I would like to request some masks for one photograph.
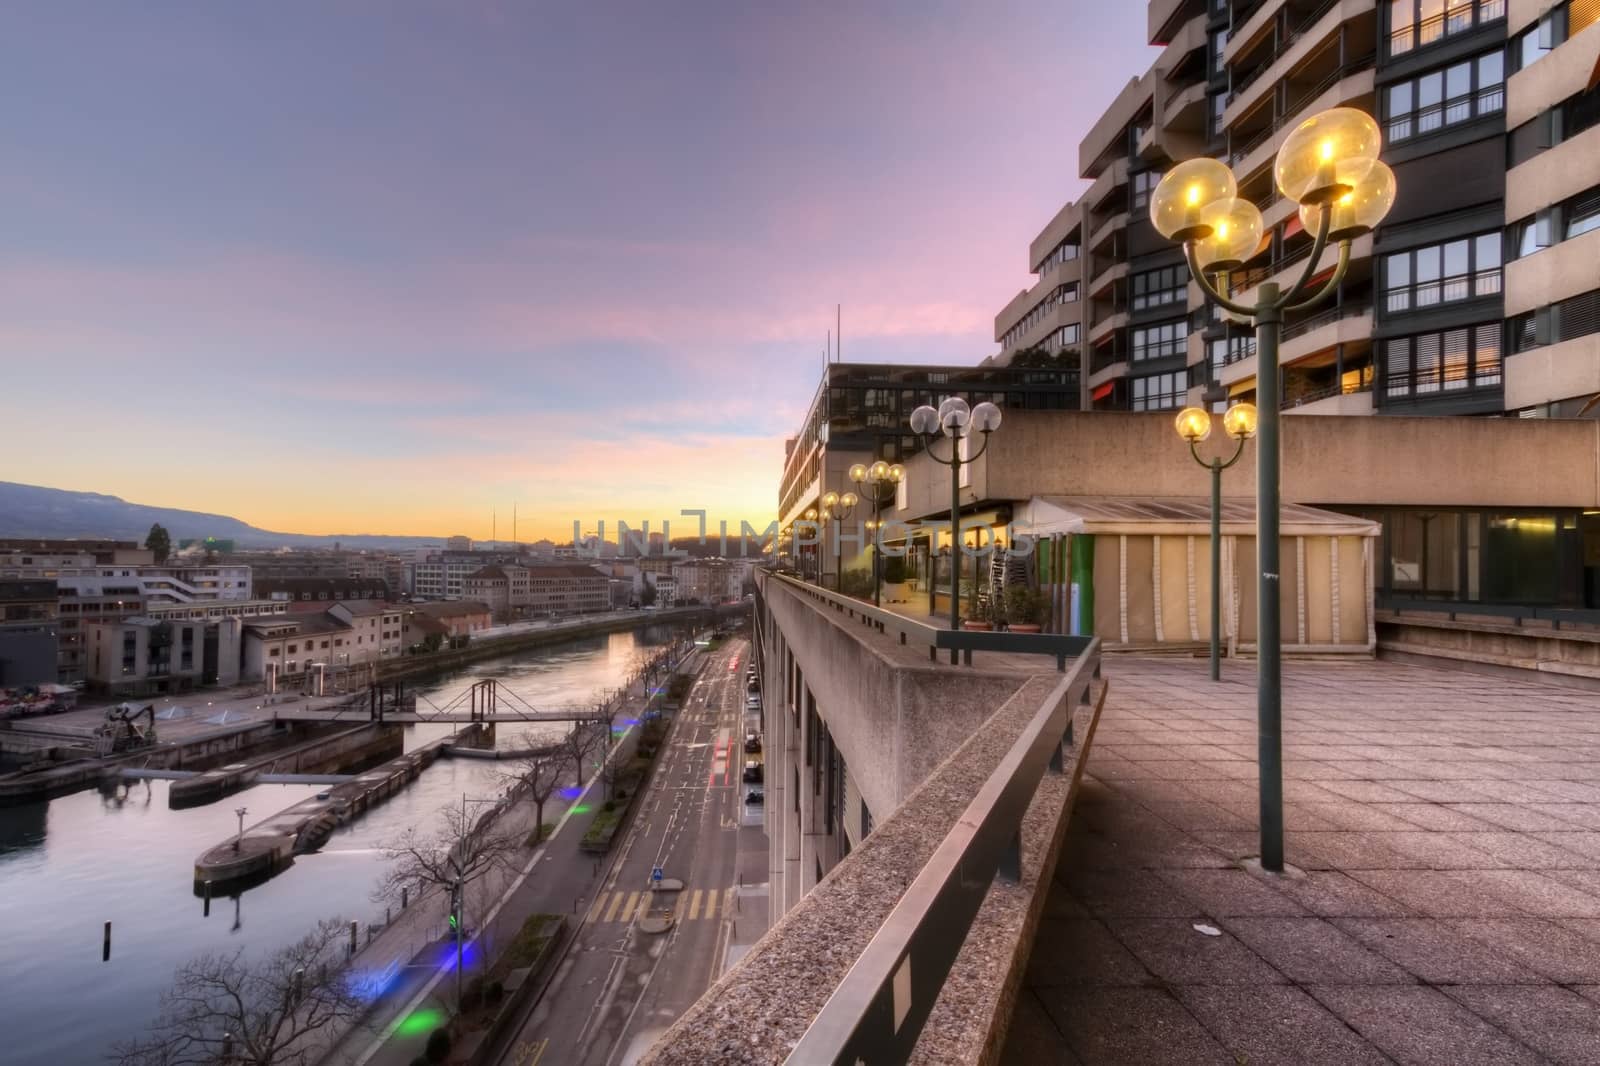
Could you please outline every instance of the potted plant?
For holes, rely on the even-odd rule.
[[[1023,633],[1039,633],[1048,615],[1049,607],[1048,597],[1041,591],[1026,585],[1013,585],[1006,590],[1006,612],[1009,631]]]
[[[973,582],[967,581],[962,583],[962,601],[964,608],[963,629],[977,631],[993,630],[994,625],[994,613],[992,604],[986,601],[979,602],[977,585]]]
[[[881,597],[884,603],[896,603],[905,602],[907,573],[906,561],[903,556],[885,554],[881,562],[881,578],[883,583]]]

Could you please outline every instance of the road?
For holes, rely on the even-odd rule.
[[[614,868],[587,911],[570,952],[503,1061],[506,1066],[623,1066],[640,1058],[657,1036],[720,975],[730,942],[751,939],[749,927],[741,938],[738,927],[743,910],[737,883],[742,798],[746,641],[734,638],[712,652],[686,702]],[[681,891],[650,891],[654,867],[684,884]],[[664,934],[644,932],[640,920],[670,916],[673,922]],[[750,916],[747,926],[765,922],[765,913]]]

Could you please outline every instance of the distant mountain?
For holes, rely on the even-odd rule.
[[[233,539],[240,547],[323,547],[338,542],[344,547],[403,550],[442,543],[442,538],[355,534],[309,535],[266,531],[229,516],[130,503],[114,496],[63,490],[0,481],[0,538],[93,538],[135,540],[142,543],[152,524],[159,523],[167,529],[174,543],[191,538]]]

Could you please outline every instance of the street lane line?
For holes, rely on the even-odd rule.
[[[734,888],[729,886],[724,892],[723,898],[722,917],[726,918],[731,917],[733,913],[734,895]]]
[[[586,918],[586,922],[595,922],[600,921],[603,910],[608,899],[608,893],[602,891],[597,896],[595,901],[591,907]]]
[[[617,911],[620,905],[625,898],[623,892],[614,892],[612,895],[612,901],[604,919],[607,923],[615,920]]]
[[[648,916],[651,905],[653,901],[653,892],[645,891],[641,896],[637,910],[634,916],[634,920],[641,920]]]
[[[696,889],[691,892],[689,907],[686,918],[686,920],[697,920],[701,903],[702,890]]]

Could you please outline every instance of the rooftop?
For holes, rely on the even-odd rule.
[[[364,617],[395,613],[401,610],[400,606],[395,603],[367,599],[369,600],[345,600],[332,605],[348,612],[353,616]]]

